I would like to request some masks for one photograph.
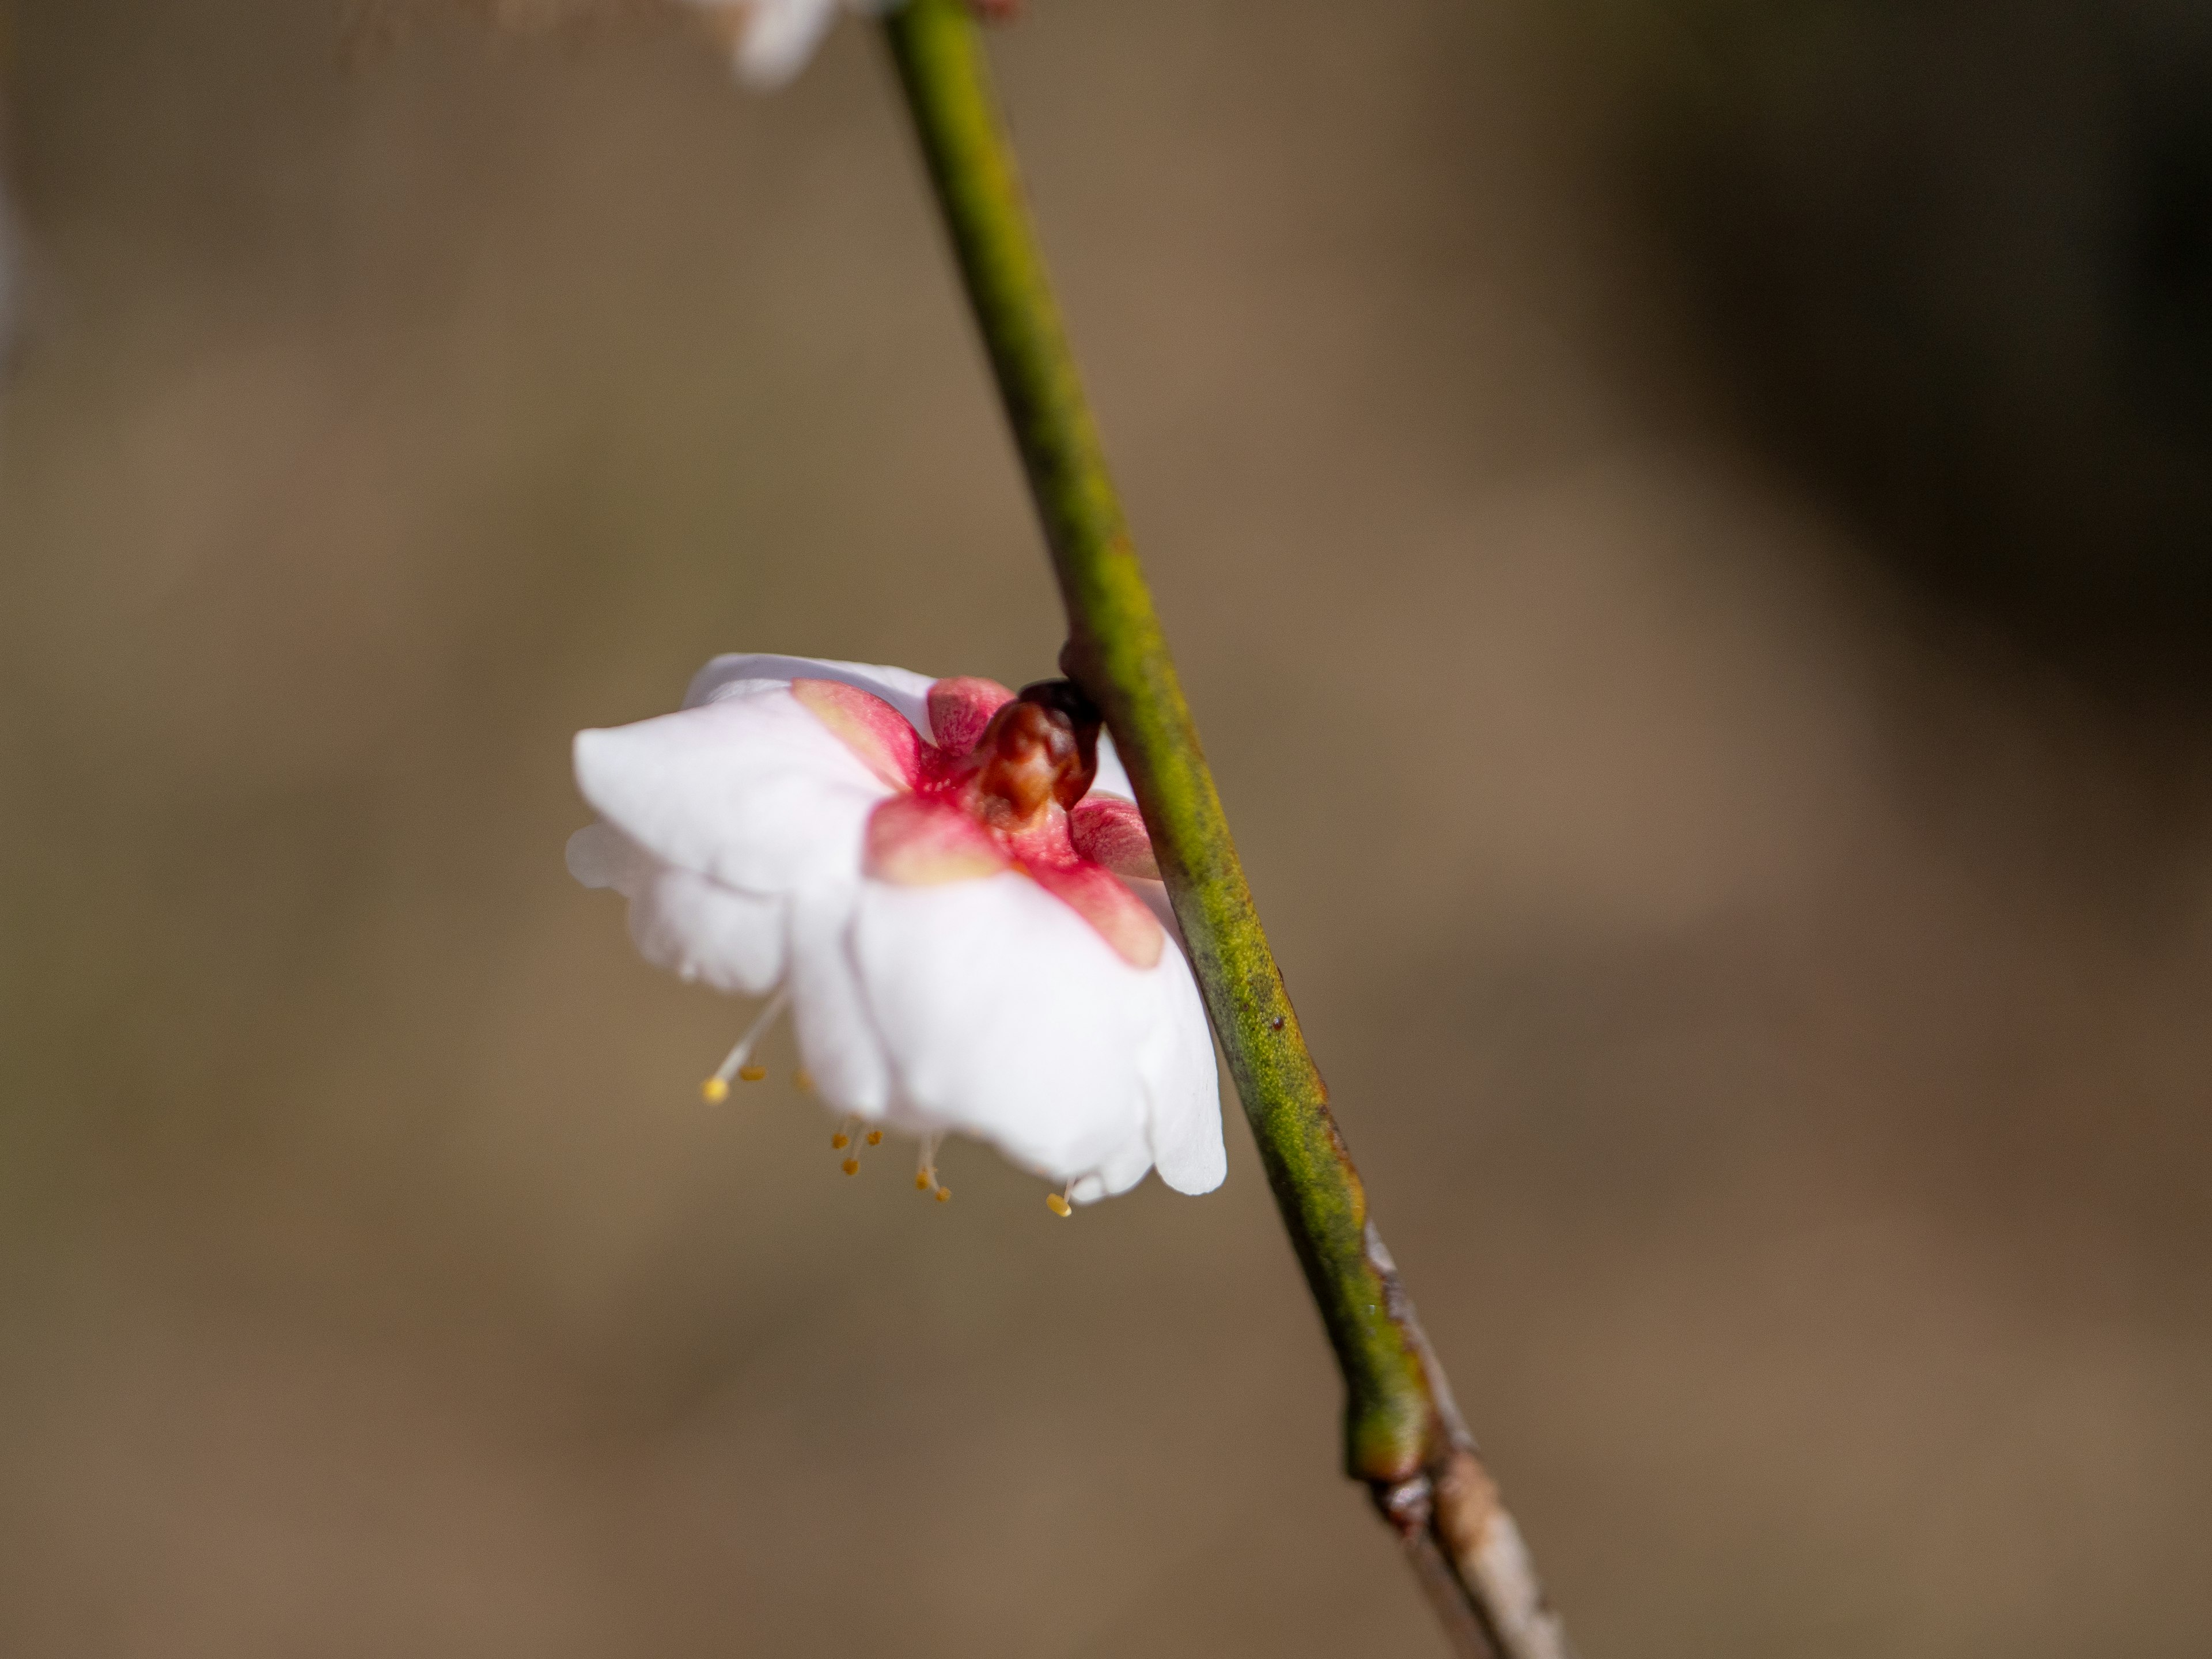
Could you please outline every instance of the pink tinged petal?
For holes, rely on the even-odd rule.
[[[1194,1195],[1215,1190],[1225,1178],[1226,1165],[1215,1053],[1204,1008],[1188,964],[1180,951],[1171,951],[1156,972],[1161,1003],[1158,1019],[1146,1036],[1139,1060],[1150,1100],[1150,1146],[1163,1181],[1176,1192]]]
[[[1069,814],[1069,830],[1075,852],[1120,876],[1150,880],[1159,880],[1160,874],[1146,826],[1134,802],[1094,793],[1083,799]]]
[[[1123,878],[1124,884],[1160,924],[1170,940],[1180,949],[1188,950],[1163,882]]]
[[[751,892],[773,895],[809,880],[854,878],[859,871],[866,817],[886,787],[782,686],[770,685],[696,708],[614,729],[585,731],[575,738],[575,776],[585,799],[623,835],[661,860]]]
[[[1067,866],[1040,865],[1028,867],[1039,885],[1081,916],[1123,960],[1134,968],[1150,969],[1160,962],[1166,936],[1151,911],[1112,874],[1097,865],[1078,864]]]
[[[890,1073],[884,1048],[865,996],[852,948],[855,908],[862,884],[811,889],[793,896],[789,916],[790,983],[794,1027],[804,1061],[819,1095],[834,1110],[881,1118],[890,1103]]]
[[[896,789],[910,789],[920,781],[923,741],[918,732],[896,708],[878,696],[836,680],[799,679],[791,683],[791,696],[807,709],[883,782]]]
[[[1021,875],[1011,872],[985,880],[923,888],[864,884],[853,935],[855,958],[904,1106],[921,1126],[965,1132],[991,1142],[1015,1163],[1054,1180],[1071,1180],[1110,1168],[1121,1176],[1132,1158],[1150,1164],[1147,1097],[1137,1059],[1158,1001],[1148,975],[1127,966],[1080,917]]]
[[[933,678],[894,666],[762,653],[720,655],[710,660],[692,679],[682,705],[688,708],[759,689],[763,682],[780,686],[804,678],[834,680],[879,696],[899,710],[921,733],[929,732],[926,699]]]
[[[1015,693],[994,681],[981,678],[957,677],[936,681],[930,690],[927,699],[928,726],[937,746],[951,757],[964,756],[973,750],[998,709],[1014,700]]]
[[[994,839],[967,813],[950,805],[915,795],[899,795],[881,802],[870,815],[864,871],[871,878],[901,885],[930,885],[974,879],[999,873],[1009,868],[1009,860]]]

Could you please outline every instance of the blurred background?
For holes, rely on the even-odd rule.
[[[1060,636],[1037,541],[874,40],[849,21],[793,90],[749,99],[683,21],[661,13],[343,15],[297,0],[16,0],[6,147],[25,244],[21,329],[0,424],[0,1652],[30,1659],[1440,1654],[1391,1544],[1336,1468],[1337,1382],[1239,1121],[1220,1195],[1143,1191],[1063,1223],[989,1153],[953,1149],[949,1206],[918,1200],[893,1154],[848,1182],[778,1041],[769,1081],[709,1111],[696,1090],[748,1012],[641,965],[613,901],[566,878],[570,732],[663,711],[712,652],[777,649],[1024,680],[1049,672]],[[1600,1656],[2199,1656],[2212,1646],[2212,23],[2180,0],[1040,0],[998,50],[1044,226],[1163,607],[1263,907],[1392,1246],[1583,1650]]]

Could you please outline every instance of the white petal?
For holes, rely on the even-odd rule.
[[[747,893],[663,862],[609,823],[600,823],[575,832],[568,846],[568,865],[573,875],[586,887],[616,889],[629,899],[629,924],[633,941],[648,963],[728,993],[764,995],[783,975],[786,924],[783,901]]]
[[[770,687],[621,727],[580,732],[574,745],[577,781],[585,799],[623,834],[660,860],[756,894],[774,895],[818,879],[851,879],[859,872],[866,822],[874,805],[891,792],[783,687]]]
[[[1145,1091],[1136,1058],[1158,1001],[1152,973],[1129,967],[1080,916],[1021,874],[1013,873],[927,888],[864,883],[853,936],[855,961],[903,1103],[930,1127],[956,1128],[993,1142],[1016,1164],[1061,1181],[1107,1170],[1132,1183],[1151,1163]]]
[[[1097,769],[1091,793],[1115,795],[1133,801],[1135,798],[1133,787],[1109,733],[1101,731],[1097,744]]]
[[[694,0],[695,3],[719,14],[729,23],[734,64],[741,78],[750,86],[765,91],[786,83],[805,65],[836,15],[837,0]]]
[[[1153,975],[1159,981],[1161,1012],[1154,1029],[1147,1035],[1139,1063],[1147,1085],[1150,1109],[1150,1146],[1163,1182],[1177,1192],[1196,1195],[1216,1189],[1225,1178],[1226,1166],[1215,1054],[1206,1016],[1191,970],[1179,948],[1166,951]]]
[[[641,954],[651,963],[724,992],[750,996],[765,995],[784,976],[786,902],[745,893],[673,866],[660,866],[632,893],[629,918],[630,934]]]
[[[884,1117],[890,1104],[890,1075],[875,1025],[866,1003],[850,948],[859,882],[815,888],[793,896],[789,930],[793,1022],[805,1063],[822,1098],[835,1109],[874,1118]]]
[[[1138,1185],[1152,1165],[1148,1146],[1130,1143],[1097,1171],[1076,1180],[1069,1189],[1068,1197],[1078,1205],[1092,1204],[1108,1197],[1121,1195]]]
[[[693,678],[682,706],[689,708],[757,688],[759,682],[787,683],[798,678],[838,681],[878,696],[898,709],[924,738],[932,735],[927,711],[927,695],[935,678],[898,667],[769,654],[730,654],[714,658]]]

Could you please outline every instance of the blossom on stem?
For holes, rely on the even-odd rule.
[[[903,0],[691,0],[727,45],[738,75],[747,84],[764,91],[787,83],[805,66],[842,9],[872,15],[890,9]],[[975,12],[988,18],[1006,21],[1018,12],[1020,0],[970,0]]]
[[[769,89],[788,82],[805,65],[836,18],[842,0],[693,0],[727,45],[739,77],[756,88]]]
[[[1141,819],[1096,714],[1064,681],[1014,692],[986,679],[928,678],[899,669],[786,657],[732,655],[708,664],[678,713],[576,737],[579,789],[603,820],[574,835],[568,867],[586,886],[615,888],[629,898],[631,935],[648,961],[733,994],[787,993],[805,1065],[816,1091],[837,1114],[923,1139],[957,1131],[990,1142],[1017,1164],[1061,1184],[1078,1204],[1127,1190],[1153,1166],[1176,1191],[1209,1192],[1225,1174],[1214,1058],[1206,1016],[1172,925]]]

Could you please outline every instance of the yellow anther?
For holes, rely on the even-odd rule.
[[[754,1048],[785,1005],[788,994],[781,990],[771,998],[750,1027],[702,1087],[702,1097],[708,1104],[720,1104],[728,1098],[730,1079],[733,1075],[749,1082],[758,1082],[767,1076],[766,1067],[749,1063]]]
[[[857,1158],[848,1157],[842,1164],[842,1170],[848,1176],[857,1175],[861,1166]]]
[[[848,1135],[841,1130],[833,1135],[831,1144],[833,1150],[844,1150],[850,1143]]]
[[[936,1164],[936,1153],[943,1138],[940,1134],[924,1137],[920,1151],[915,1183],[917,1191],[927,1194],[933,1193],[940,1203],[950,1198],[949,1190],[939,1184]]]
[[[792,1078],[795,1085],[802,1091],[811,1092],[814,1087],[813,1080],[809,1072],[802,1066],[795,1069]]]
[[[1054,1193],[1048,1195],[1047,1201],[1048,1206],[1058,1218],[1067,1218],[1073,1214],[1072,1207],[1067,1199],[1060,1194]]]
[[[883,1139],[883,1132],[879,1130],[872,1130],[866,1135],[866,1144],[872,1147],[880,1145]]]

